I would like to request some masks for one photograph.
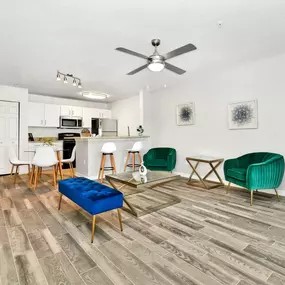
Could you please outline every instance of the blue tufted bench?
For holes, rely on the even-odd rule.
[[[95,224],[96,214],[102,213],[110,210],[117,209],[120,225],[121,232],[123,230],[122,225],[121,214],[120,209],[123,205],[123,194],[120,192],[114,189],[94,181],[81,177],[72,178],[59,181],[59,188],[60,196],[58,209],[60,210],[62,195],[64,195],[88,212],[93,216],[92,221],[92,230],[91,241],[93,244],[95,229]]]

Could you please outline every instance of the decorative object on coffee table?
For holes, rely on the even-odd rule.
[[[188,182],[189,185],[201,187],[207,189],[211,189],[219,187],[224,186],[224,184],[222,180],[217,171],[218,166],[225,160],[222,158],[218,158],[203,156],[193,156],[191,157],[187,157],[186,160],[190,166],[192,170]],[[204,177],[201,177],[197,169],[200,163],[205,163],[209,165],[211,169]],[[207,179],[211,174],[215,174],[219,181],[212,181]],[[194,174],[198,177],[198,181],[192,179]]]
[[[177,125],[181,126],[186,125],[194,125],[195,113],[194,103],[187,103],[185,104],[177,105],[176,115],[177,119]]]
[[[105,178],[111,185],[114,189],[118,190],[124,194],[124,202],[127,207],[123,207],[124,210],[137,217],[150,213],[169,206],[181,202],[178,198],[174,196],[160,191],[156,189],[152,190],[157,185],[166,183],[179,178],[179,175],[167,172],[159,171],[148,171],[146,175],[142,176],[137,172],[125,172],[123,173],[106,175]],[[140,198],[143,202],[140,206]],[[149,204],[145,203],[149,199]],[[138,196],[142,195],[142,197]],[[145,207],[144,205],[148,205]]]
[[[258,123],[257,100],[253,100],[251,101],[247,101],[243,102],[233,103],[228,106],[229,129],[253,129],[258,127]]]

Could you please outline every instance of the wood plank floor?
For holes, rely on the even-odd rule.
[[[223,188],[206,191],[192,188],[186,185],[186,180],[182,178],[152,189],[154,200],[156,190],[177,196],[181,202],[137,219],[122,211],[124,231],[120,232],[116,210],[98,216],[94,244],[90,244],[91,224],[91,216],[67,199],[63,200],[61,211],[57,211],[58,191],[52,187],[52,177],[44,173],[36,191],[31,190],[28,185],[28,177],[24,175],[20,177],[15,186],[11,177],[0,177],[0,285],[13,284],[54,284],[139,285],[180,285],[184,284],[199,285],[258,285],[285,285],[285,197],[278,202],[276,196],[260,193],[254,193],[254,206],[249,206],[249,192],[241,190],[231,190],[228,195]]]

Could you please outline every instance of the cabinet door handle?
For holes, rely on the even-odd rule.
[[[46,124],[46,119],[45,121],[45,126]]]

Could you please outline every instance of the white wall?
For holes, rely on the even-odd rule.
[[[19,147],[19,158],[22,160],[27,160],[28,158],[28,153],[24,151],[28,150],[28,90],[23,88],[18,88],[6,86],[0,86],[0,100],[6,101],[19,102],[20,104],[20,121],[19,130],[20,128],[19,137],[20,144]],[[25,167],[20,167],[20,173],[22,173],[26,171]]]
[[[128,135],[128,125],[130,128],[130,134],[133,135],[137,135],[137,131],[136,130],[139,125],[140,125],[141,115],[142,111],[140,105],[140,96],[138,95],[126,99],[120,100],[113,102],[111,106],[112,118],[118,120],[118,134],[123,136],[124,135]]]
[[[203,154],[222,157],[226,159],[236,157],[242,154],[257,151],[267,151],[279,153],[285,156],[285,129],[284,125],[285,119],[285,54],[274,57],[240,65],[230,70],[218,71],[206,74],[188,75],[190,79],[188,83],[178,88],[166,89],[145,98],[149,103],[151,99],[152,111],[149,120],[151,124],[151,136],[153,146],[170,146],[176,148],[178,156],[177,160],[176,171],[182,173],[190,173],[189,167],[185,162],[186,156]],[[227,108],[229,103],[249,100],[258,99],[258,114],[259,128],[250,130],[229,130]],[[176,126],[176,105],[186,102],[195,102],[196,116],[196,124],[191,126]],[[280,188],[285,195],[285,180]],[[223,173],[222,167],[218,172]]]

